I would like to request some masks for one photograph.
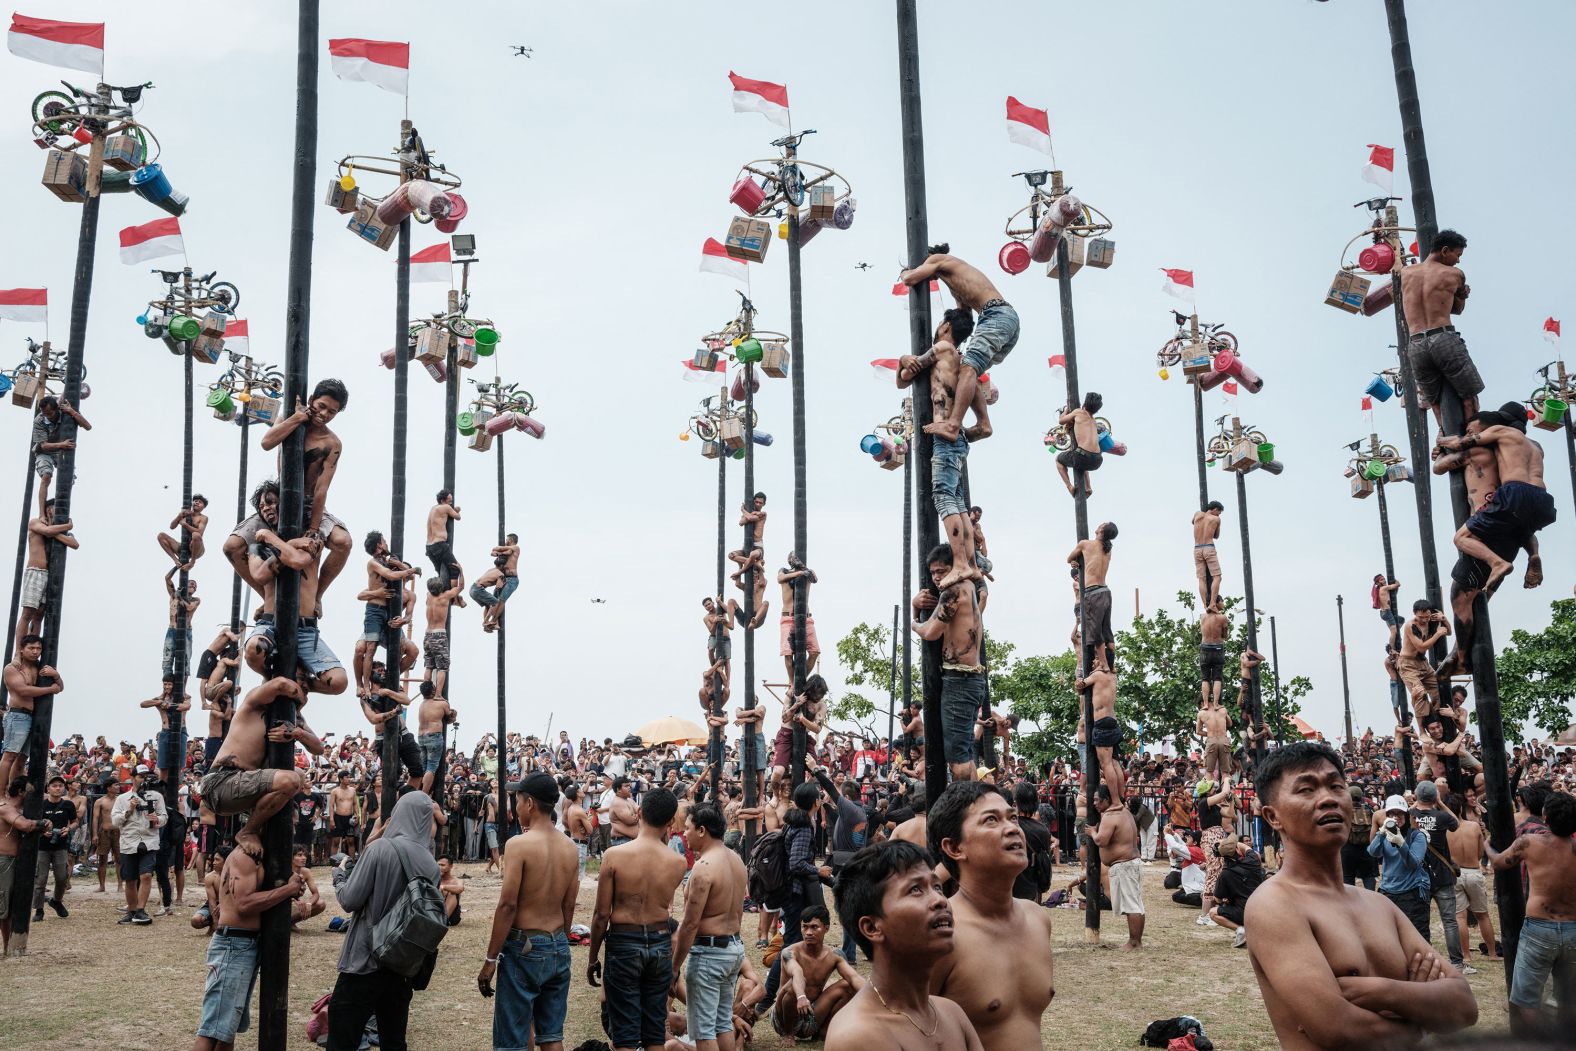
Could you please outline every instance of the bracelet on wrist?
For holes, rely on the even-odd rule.
[[[498,964],[498,957],[488,957],[484,956],[484,963],[494,965]]]

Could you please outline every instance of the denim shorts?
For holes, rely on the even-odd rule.
[[[258,971],[259,940],[255,938],[235,937],[216,933],[209,940],[207,954],[207,970],[200,1021],[196,1036],[223,1042],[233,1042],[238,1033],[248,1030],[250,1025],[249,1004]]]
[[[1509,1002],[1519,1007],[1542,1008],[1543,989],[1552,973],[1555,984],[1555,998],[1568,1009],[1571,997],[1576,994],[1576,922],[1526,917],[1521,930]]]
[[[498,600],[494,592],[490,589],[477,584],[472,584],[469,590],[469,595],[480,607],[487,608],[497,604]]]
[[[504,576],[501,590],[497,593],[497,602],[502,603],[507,602],[519,585],[519,580],[518,576]]]
[[[445,749],[445,736],[443,732],[418,735],[418,740],[422,758],[422,769],[424,773],[436,773],[439,768]]]
[[[932,495],[936,513],[942,519],[955,515],[963,515],[968,513],[969,508],[962,491],[962,468],[970,450],[968,440],[961,436],[953,442],[939,436],[932,436]]]
[[[387,606],[368,602],[364,607],[363,630],[362,641],[379,643],[383,641],[387,623],[390,618]]]
[[[941,682],[941,706],[943,737],[946,762],[960,764],[974,760],[974,728],[986,695],[985,674],[943,671]]]
[[[735,938],[727,947],[697,945],[692,948],[686,962],[687,1008],[687,1024],[690,1037],[695,1041],[714,1040],[719,1033],[732,1032],[734,1027],[732,1010],[736,985],[741,969],[744,951],[742,942]]]
[[[297,624],[297,659],[314,677],[343,666],[335,655],[322,640],[315,619],[303,619]],[[248,637],[248,641],[260,637],[266,639],[271,650],[276,643],[276,624],[272,614],[259,617]]]
[[[567,1014],[570,979],[570,952],[565,934],[559,932],[552,935],[535,935],[524,941],[511,936],[500,950],[496,976],[497,993],[492,1038],[495,1051],[525,1051],[534,1024],[536,1046],[562,1041]]]
[[[184,727],[177,735],[174,731],[160,730],[157,739],[157,765],[159,769],[180,771],[184,769],[189,737]]]
[[[992,365],[1002,362],[1015,346],[1019,336],[1019,318],[1014,308],[1005,302],[997,301],[981,310],[973,331],[960,350],[964,364],[974,369],[977,375],[985,373]]]
[[[3,753],[21,753],[26,748],[32,725],[32,712],[14,709],[5,712],[3,719]]]
[[[665,1041],[666,1004],[673,977],[671,935],[665,930],[660,932],[610,932],[607,936],[604,982],[608,992],[607,1002],[609,1017],[608,1035],[614,1047],[625,1048],[660,1046]]]
[[[483,836],[486,847],[490,850],[495,850],[499,848],[497,826],[496,822],[484,822],[483,829]]]
[[[175,629],[167,628],[162,651],[162,673],[167,676],[172,675],[176,639],[177,637]],[[188,672],[189,670],[189,659],[192,649],[192,633],[188,630],[185,634],[185,651],[188,657]]]

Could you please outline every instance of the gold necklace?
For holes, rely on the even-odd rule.
[[[933,1037],[939,1027],[939,1014],[933,1005],[929,1005],[936,1022],[928,1032],[917,1022],[905,1012],[891,1008],[886,1002],[879,989],[872,980],[870,984],[883,1008],[889,1012],[900,1015],[912,1025],[927,1038]]]

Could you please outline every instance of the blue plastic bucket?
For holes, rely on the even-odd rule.
[[[874,455],[880,451],[882,446],[880,438],[873,434],[868,434],[860,440],[860,447],[861,451],[869,455]]]
[[[130,184],[136,193],[152,203],[156,203],[168,197],[172,191],[171,183],[158,163],[150,163],[136,170],[130,177]]]
[[[1109,432],[1100,432],[1099,437],[1099,448],[1102,453],[1109,452],[1115,446],[1115,441]]]
[[[1366,393],[1381,402],[1388,401],[1394,394],[1394,390],[1382,375],[1376,376],[1367,386]]]

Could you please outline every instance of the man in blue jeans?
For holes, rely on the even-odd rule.
[[[579,883],[577,851],[573,842],[554,825],[553,814],[560,792],[553,776],[536,771],[519,783],[518,814],[523,833],[508,840],[502,861],[503,881],[478,986],[484,998],[492,995],[492,980],[496,972],[498,983],[492,1038],[494,1051],[524,1051],[534,1032],[535,1046],[542,1051],[562,1051],[570,981],[570,955],[566,934],[572,923]]]
[[[221,922],[208,941],[207,968],[201,1014],[194,1051],[226,1051],[234,1045],[237,1035],[250,1027],[249,1005],[257,974],[261,914],[277,903],[300,897],[306,888],[301,872],[294,872],[284,884],[274,890],[262,890],[263,868],[260,862],[242,850],[232,850],[225,860],[220,881],[219,916]]]
[[[676,975],[683,968],[687,991],[687,1029],[699,1051],[731,1051],[735,1048],[732,1006],[744,955],[740,932],[747,876],[744,864],[724,843],[726,824],[720,809],[709,803],[692,808],[685,820],[685,839],[697,859],[689,877],[685,913],[676,936],[673,952],[673,968]]]
[[[1528,881],[1525,921],[1521,929],[1509,1001],[1530,1029],[1568,1038],[1576,1024],[1576,850],[1571,841],[1576,832],[1576,797],[1563,792],[1551,792],[1542,806],[1547,833],[1521,835],[1501,854],[1485,842],[1485,849],[1495,870],[1513,870],[1524,863]],[[1551,1028],[1543,1010],[1543,989],[1552,974],[1558,1011],[1559,1028]]]
[[[1438,908],[1448,955],[1453,966],[1464,974],[1476,974],[1476,969],[1465,965],[1457,917],[1457,869],[1450,857],[1448,834],[1458,829],[1459,823],[1454,814],[1439,805],[1438,787],[1434,781],[1420,779],[1415,790],[1416,805],[1410,812],[1412,823],[1430,839],[1424,861],[1428,874],[1430,898]]]
[[[1386,820],[1368,844],[1368,853],[1378,859],[1382,868],[1379,891],[1396,905],[1426,942],[1430,940],[1430,884],[1424,861],[1428,845],[1428,837],[1411,825],[1408,806],[1403,796],[1391,795],[1385,802]]]
[[[607,851],[597,881],[597,895],[591,930],[586,980],[595,988],[603,971],[598,959],[603,943],[607,945],[606,996],[609,1036],[616,1051],[660,1051],[665,1045],[666,1006],[673,980],[670,904],[687,871],[684,858],[670,850],[664,837],[677,811],[677,797],[665,787],[643,793],[640,804],[641,831],[634,841]]]

